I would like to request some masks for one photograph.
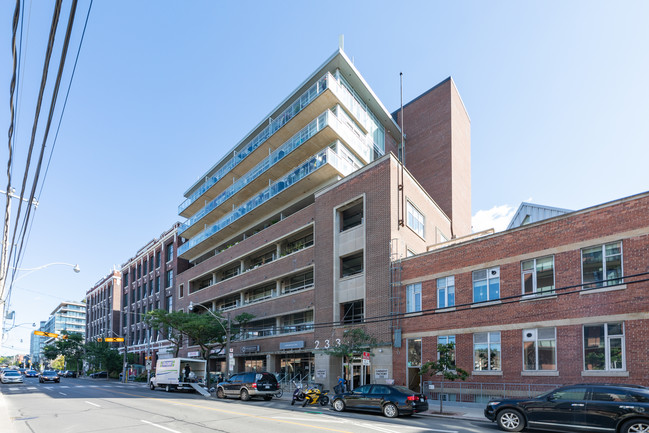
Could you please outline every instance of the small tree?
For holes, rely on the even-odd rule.
[[[342,358],[344,362],[346,362],[347,371],[351,371],[351,366],[354,356],[358,356],[360,352],[365,350],[370,351],[374,347],[379,345],[377,339],[365,332],[364,328],[358,327],[346,329],[343,333],[340,345],[336,346],[324,352],[330,355]],[[350,389],[353,389],[354,385],[353,380],[353,373],[351,379]]]
[[[440,415],[443,409],[443,405],[442,395],[444,390],[444,379],[452,381],[459,379],[463,381],[468,377],[468,372],[456,366],[454,353],[455,343],[450,343],[446,344],[439,344],[437,348],[439,355],[438,361],[428,361],[421,366],[420,375],[423,376],[427,374],[434,375],[441,375],[441,389],[439,394],[440,410]]]

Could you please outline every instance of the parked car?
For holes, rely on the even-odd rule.
[[[0,380],[3,384],[6,383],[23,383],[23,377],[21,373],[17,370],[9,370],[4,372],[3,372],[1,376],[0,375]]]
[[[359,387],[350,392],[332,395],[332,406],[335,411],[354,410],[375,412],[379,412],[390,418],[394,418],[400,415],[410,415],[428,410],[428,403],[426,397],[422,394],[417,393],[403,386],[376,384],[368,384]]]
[[[26,378],[29,377],[38,377],[39,375],[40,374],[36,371],[34,370],[29,370],[25,371],[24,375]]]
[[[43,371],[39,377],[39,382],[42,383],[51,381],[56,383],[60,383],[60,378],[59,374],[55,371],[49,370],[45,370],[47,371]]]
[[[501,429],[510,432],[518,432],[527,427],[555,431],[593,431],[627,433],[649,431],[649,388],[635,385],[605,384],[576,384],[578,385],[565,386],[531,399],[495,399],[490,401],[484,411],[485,416],[492,421],[496,421]]]
[[[91,374],[90,377],[93,378],[107,378],[107,372],[105,371],[99,371],[101,372],[96,372]]]
[[[76,378],[77,376],[77,372],[75,371],[65,370],[67,371],[63,371],[60,375],[61,377],[72,378]]]
[[[266,400],[270,400],[280,387],[275,375],[267,372],[247,372],[232,375],[229,379],[221,382],[217,385],[216,393],[218,398],[237,397],[244,401],[246,401],[253,397],[262,397]]]

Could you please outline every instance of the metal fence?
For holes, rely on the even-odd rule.
[[[527,398],[534,397],[545,392],[550,391],[560,386],[559,384],[533,384],[511,383],[487,383],[452,381],[424,381],[422,390],[429,400],[433,400],[438,401],[441,397],[443,401],[451,403],[472,404],[483,405],[493,398]]]

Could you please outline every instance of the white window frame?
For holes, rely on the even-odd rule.
[[[421,237],[425,239],[425,217],[408,199],[407,204],[407,214],[406,223],[408,227]]]
[[[620,241],[610,242],[605,244],[592,246],[583,248],[580,251],[580,261],[582,285],[582,289],[588,290],[588,289],[612,286],[623,284],[624,269],[623,250],[623,243],[621,239]],[[583,256],[584,250],[592,249],[596,247],[601,247],[602,251],[602,273],[603,278],[601,282],[597,283],[585,283],[584,280]],[[614,279],[610,284],[607,279],[606,258],[607,260],[606,251],[606,246],[612,245],[615,244],[619,244],[620,254],[619,252],[621,275],[619,279]],[[584,284],[592,285],[592,287],[586,287]]]
[[[605,372],[626,371],[626,355],[625,357],[626,350],[625,343],[626,339],[625,324],[624,322],[605,322],[605,323],[582,325],[582,347],[583,365],[584,371]],[[605,344],[604,348],[605,352],[605,369],[601,370],[585,370],[586,362],[585,327],[604,326],[604,338]],[[616,338],[621,338],[621,346],[622,364],[621,368],[611,368],[610,351],[610,340]],[[622,329],[622,334],[609,335],[607,326],[611,324],[620,324]]]
[[[406,286],[406,312],[409,313],[419,312],[422,311],[422,283],[414,283]]]
[[[501,288],[500,279],[500,266],[486,269],[480,269],[472,272],[472,280],[473,298],[473,302],[486,302],[498,300],[500,299],[500,286]],[[482,281],[487,280],[487,299],[483,301],[476,301],[475,285],[476,281]],[[494,299],[490,298],[490,281],[498,278],[498,297]],[[485,270],[486,274],[486,278],[482,278],[476,279],[476,273],[480,272]],[[496,275],[492,275],[493,271],[497,273]]]
[[[455,285],[454,276],[448,276],[446,277],[439,278],[436,280],[437,294],[437,308],[449,308],[455,306]],[[449,303],[449,287],[452,287],[453,295],[453,303],[451,306]],[[444,306],[440,306],[440,291],[444,289]],[[440,281],[444,280],[444,284],[445,284],[443,288],[440,287]]]
[[[500,331],[493,332],[473,333],[473,371],[502,371],[503,356],[502,347],[502,336]],[[478,363],[475,355],[476,351],[475,344],[485,344],[483,343],[476,343],[476,335],[482,335],[487,334],[487,368],[482,370],[477,370],[476,367]],[[491,357],[492,345],[497,345],[499,346],[500,368],[496,369],[491,367],[491,362],[490,364]],[[498,342],[492,342],[492,335],[497,334],[499,337]]]
[[[441,335],[437,337],[437,345],[444,344],[452,343],[454,344],[453,353],[453,358],[457,366],[457,349],[456,336],[454,335]],[[440,356],[439,351],[437,351],[437,359],[439,360]],[[445,339],[445,342],[441,341]]]
[[[554,255],[550,256],[547,256],[526,260],[521,261],[521,293],[525,296],[533,296],[546,295],[555,292],[555,270]],[[546,292],[539,292],[537,281],[537,260],[541,260],[551,258],[552,260],[552,270],[553,280],[552,289]],[[533,293],[525,293],[525,275],[532,274]],[[528,263],[532,261],[532,269],[525,270],[523,267],[524,263]]]
[[[524,329],[522,332],[523,341],[522,347],[523,367],[523,371],[556,371],[558,353],[557,355],[557,348],[556,327],[547,327],[545,328]],[[545,370],[539,368],[539,341],[554,341],[554,360],[555,370]],[[533,341],[535,349],[535,369],[526,369],[525,350],[525,341]],[[551,328],[553,331],[553,338],[543,338],[539,339],[539,330],[546,330]],[[527,337],[526,334],[531,331],[534,335],[533,340]]]

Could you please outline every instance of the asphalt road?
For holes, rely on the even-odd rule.
[[[448,433],[478,433],[499,431],[495,425],[488,422],[442,418],[419,415],[389,419],[379,415],[347,412],[337,413],[326,407],[308,407],[290,406],[290,396],[271,401],[255,400],[250,401],[206,399],[194,393],[153,391],[139,384],[121,384],[103,379],[62,379],[60,383],[38,383],[38,379],[29,378],[21,385],[0,385],[8,417],[0,418],[0,431],[20,433],[92,433],[96,432],[145,433],[204,433],[208,432],[249,433],[259,432],[268,433],[338,432],[345,433],[412,433],[425,432]]]

